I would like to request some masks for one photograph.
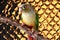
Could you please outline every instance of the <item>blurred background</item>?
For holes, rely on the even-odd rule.
[[[60,36],[59,38],[60,34],[60,0],[0,0],[0,16],[10,18],[12,20],[16,21],[21,24],[22,22],[20,19],[20,14],[18,10],[18,8],[21,4],[26,3],[28,3],[32,5],[33,7],[34,5],[34,10],[36,11],[39,16],[39,27],[38,31],[39,29],[39,34],[43,36],[45,38],[47,38],[51,40],[60,40]],[[0,40],[27,40],[28,36],[29,35],[25,33],[24,30],[20,30],[20,29],[10,24],[6,23],[6,24],[2,22],[0,22]]]

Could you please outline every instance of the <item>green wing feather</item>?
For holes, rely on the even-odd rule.
[[[38,30],[39,20],[38,22],[39,17],[37,13],[36,14],[36,25],[35,30]]]
[[[20,20],[22,20],[22,13],[20,16]]]

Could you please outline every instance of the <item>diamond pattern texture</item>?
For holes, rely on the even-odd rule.
[[[18,10],[18,7],[23,3],[30,3],[33,7],[34,5],[34,10],[36,11],[39,16],[39,34],[43,35],[43,37],[49,38],[51,40],[58,40],[56,39],[60,40],[59,38],[60,34],[60,1],[58,0],[2,0],[0,3],[1,6],[0,11],[0,16],[8,17],[9,18],[13,20],[15,20],[20,23],[22,23],[22,21],[20,19],[20,14]],[[17,28],[7,23],[8,24],[0,23],[0,35],[2,40],[4,39],[8,40],[6,39],[13,40],[11,39],[20,40],[20,39],[23,40],[27,40],[28,34],[27,35],[24,31]]]

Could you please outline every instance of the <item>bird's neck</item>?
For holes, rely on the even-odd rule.
[[[23,14],[27,14],[31,13],[31,11],[22,11]]]

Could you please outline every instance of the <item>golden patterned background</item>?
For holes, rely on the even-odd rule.
[[[58,40],[56,39],[60,40],[59,38],[60,34],[60,0],[1,0],[0,3],[1,7],[0,5],[0,16],[3,16],[11,19],[14,20],[18,21],[19,23],[23,23],[22,22],[19,17],[20,17],[20,13],[18,11],[18,7],[23,3],[29,3],[33,6],[34,6],[35,11],[38,13],[39,17],[39,34],[43,35],[44,38],[49,38],[51,40]],[[5,39],[8,40],[6,39],[10,40],[14,39],[17,40],[21,40],[19,39],[23,40],[26,40],[27,39],[27,35],[29,34],[27,34],[22,30],[19,29],[14,26],[7,23],[8,24],[5,24],[1,22],[0,23],[0,39],[3,39],[1,40]]]

